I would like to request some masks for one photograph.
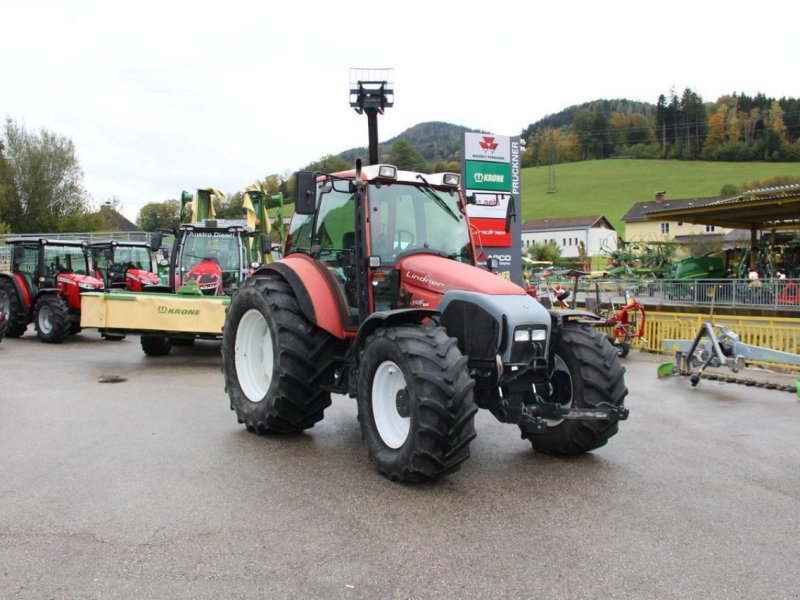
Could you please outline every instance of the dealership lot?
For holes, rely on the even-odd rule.
[[[318,426],[298,436],[254,436],[236,422],[223,389],[218,342],[175,348],[169,357],[146,358],[135,335],[121,342],[103,341],[91,330],[60,345],[41,344],[32,333],[0,343],[0,598],[553,598],[797,598],[800,594],[800,401],[793,394],[708,381],[693,390],[686,378],[656,379],[656,358],[634,352],[625,360],[631,415],[607,446],[585,456],[564,460],[534,454],[514,429],[480,412],[471,457],[459,472],[433,485],[403,486],[382,479],[371,466],[361,441],[354,400],[338,396]]]

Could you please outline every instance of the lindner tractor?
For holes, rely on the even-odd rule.
[[[80,331],[81,293],[104,289],[104,282],[91,275],[88,246],[84,241],[52,240],[41,238],[15,238],[6,241],[13,247],[11,272],[0,273],[0,308],[7,318],[6,336],[19,337],[24,334],[29,323],[33,320],[40,341],[59,344],[69,335]]]
[[[502,422],[515,424],[538,452],[569,456],[599,448],[618,431],[618,421],[626,418],[624,370],[608,338],[583,321],[583,313],[567,310],[548,311],[517,285],[479,267],[457,173],[423,174],[403,171],[386,164],[359,165],[354,170],[334,174],[302,172],[297,175],[295,210],[281,260],[261,267],[232,297],[223,334],[223,371],[232,409],[248,430],[258,433],[291,433],[309,428],[321,420],[334,392],[356,398],[362,435],[376,469],[391,480],[407,482],[432,480],[457,470],[469,454],[469,445],[476,435],[473,421],[478,408],[486,408]],[[370,160],[377,164],[377,145],[370,143]]]

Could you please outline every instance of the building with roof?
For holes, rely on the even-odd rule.
[[[607,254],[618,249],[618,238],[617,231],[605,217],[601,216],[591,216],[556,218],[533,220],[523,222],[521,226],[522,251],[536,244],[555,243],[561,250],[561,256],[567,258],[579,258],[581,245],[585,250],[585,256],[589,257]]]
[[[626,243],[634,242],[666,242],[690,239],[697,239],[697,236],[713,236],[720,239],[732,230],[713,224],[703,224],[693,223],[679,219],[671,219],[655,220],[648,218],[647,213],[665,210],[680,210],[689,209],[718,201],[719,197],[666,200],[666,192],[660,191],[655,194],[654,200],[635,203],[620,220],[625,223],[624,239]]]

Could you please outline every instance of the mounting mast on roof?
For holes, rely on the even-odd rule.
[[[378,152],[378,140],[377,115],[383,113],[385,109],[393,106],[394,93],[393,88],[393,68],[350,68],[350,106],[354,108],[358,114],[366,113],[368,120],[369,150],[369,164],[375,164],[379,163]]]

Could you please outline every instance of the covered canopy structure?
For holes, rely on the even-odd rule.
[[[706,199],[684,205],[680,208],[656,208],[643,213],[648,220],[671,221],[679,221],[737,229],[745,229],[751,232],[751,248],[756,247],[757,231],[800,230],[800,184],[757,189],[746,192],[740,196],[726,199]]]

